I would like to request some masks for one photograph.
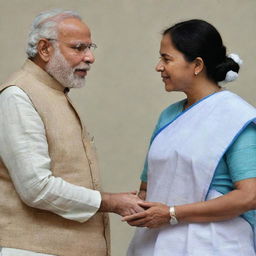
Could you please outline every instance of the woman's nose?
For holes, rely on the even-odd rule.
[[[155,68],[155,69],[157,72],[161,72],[165,69],[164,68],[162,64],[161,59],[157,64]]]

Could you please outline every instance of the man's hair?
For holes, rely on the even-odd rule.
[[[57,27],[58,23],[64,19],[69,18],[76,18],[80,20],[81,20],[81,17],[77,12],[68,10],[57,9],[53,9],[48,11],[42,12],[37,16],[35,18],[31,26],[31,29],[28,37],[28,41],[27,48],[26,52],[29,58],[35,57],[37,54],[37,45],[40,39],[42,38],[57,39],[57,32],[58,34]]]

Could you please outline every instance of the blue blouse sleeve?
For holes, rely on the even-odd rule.
[[[238,181],[250,178],[256,178],[256,126],[253,122],[246,127],[231,146],[226,153],[226,160],[232,181],[233,183]]]

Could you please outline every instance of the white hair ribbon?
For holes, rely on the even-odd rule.
[[[232,59],[240,66],[243,64],[243,60],[239,57],[240,56],[234,53],[232,53],[227,56]]]
[[[238,77],[238,73],[232,70],[231,70],[227,72],[226,75],[224,82],[227,83],[227,82],[231,82],[237,79]],[[234,53],[232,53],[227,56],[232,59],[233,59],[233,61],[237,63],[240,67],[241,66],[243,62],[241,58],[236,54]]]
[[[234,71],[231,70],[226,73],[225,82],[231,82],[237,79],[238,77],[238,73]]]

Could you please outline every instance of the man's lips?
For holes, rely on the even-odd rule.
[[[88,69],[75,69],[75,73],[80,76],[83,77],[87,75],[87,73]]]

